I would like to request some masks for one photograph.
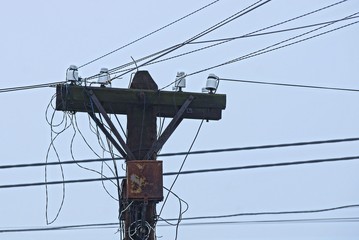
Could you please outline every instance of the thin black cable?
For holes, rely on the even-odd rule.
[[[350,26],[358,23],[359,21],[357,21],[330,30],[308,37],[280,46],[273,48],[272,47],[287,41],[293,40],[294,38],[298,37],[304,34],[297,35],[296,37],[290,38],[267,47],[248,54],[217,65],[216,65],[187,74],[187,76],[189,76],[201,73],[210,70],[227,65],[240,61],[244,60],[264,54],[297,44],[318,37]],[[161,90],[173,84],[172,82],[171,84],[165,86],[165,87],[161,88]],[[312,32],[316,30],[313,30],[309,32]],[[306,34],[309,33],[308,31]]]
[[[161,54],[142,64],[137,67],[141,67],[146,65],[180,48],[181,48],[191,42],[198,39],[231,22],[246,14],[247,14],[258,8],[271,1],[273,0],[266,0],[265,2],[261,3],[264,0],[259,0],[259,1],[240,11],[225,19],[211,27],[205,30],[191,38],[187,40],[175,47]],[[137,68],[133,68],[115,77],[110,79],[109,82],[113,81],[113,80],[122,76],[136,69]]]
[[[285,29],[274,31],[255,34],[247,34],[236,37],[217,39],[210,40],[204,41],[193,42],[189,44],[199,44],[215,42],[216,43],[207,46],[196,49],[186,52],[173,56],[152,62],[146,65],[146,66],[155,64],[171,60],[204,50],[224,44],[237,39],[252,37],[262,36],[272,34],[280,33],[284,32],[291,31],[318,26],[319,26],[327,24],[331,24],[356,18],[358,18],[359,16],[356,16],[345,19],[342,19],[324,22],[323,23],[313,24],[305,26],[293,28]],[[125,69],[114,73],[123,72],[121,71],[125,71],[128,69]],[[261,31],[263,30],[259,30],[257,31]]]
[[[193,146],[196,141],[200,131],[203,124],[204,120],[202,120],[197,130],[194,138],[185,157],[182,162],[180,167],[177,173],[175,174],[176,176],[172,183],[164,200],[159,213],[158,216],[160,217],[161,214],[168,199],[169,195],[172,191],[172,189],[174,186],[178,178],[181,173],[185,163],[189,155],[188,153],[192,151],[191,150]]]
[[[237,37],[219,39],[203,41],[196,41],[188,43],[190,44],[198,44],[215,42],[217,43],[197,49],[180,54],[170,57],[148,63],[146,66],[170,60],[190,54],[220,45],[238,39],[243,38],[252,37],[289,31],[297,30],[305,28],[323,25],[325,24],[338,22],[355,18],[358,17],[352,17],[345,19],[341,19],[329,21],[322,23],[315,24],[294,28],[280,30],[271,32],[259,33],[265,30],[279,26],[287,23],[307,16],[324,10],[336,6],[349,0],[344,0],[337,2],[315,10],[301,15],[263,28]],[[131,65],[132,64],[127,64],[120,67],[114,70],[113,74],[128,71],[128,69],[118,70]],[[159,52],[140,59],[137,61],[141,61],[158,54],[162,52]],[[176,44],[172,48],[179,46],[181,44]]]
[[[351,223],[356,222],[354,223],[359,223],[359,217],[352,217],[348,218],[325,218],[303,219],[297,219],[265,220],[258,220],[236,221],[227,221],[205,222],[199,222],[185,223],[181,223],[181,226],[194,226],[215,225],[223,225],[244,224],[280,224],[307,223],[346,223],[350,222]],[[165,225],[166,224],[161,224],[160,227],[169,226],[171,226],[169,224]]]
[[[295,219],[256,220],[240,221],[214,222],[202,222],[182,223],[183,226],[200,225],[235,224],[239,224],[243,223],[247,224],[270,223],[289,223],[316,222],[359,222],[359,217],[333,217],[331,218],[317,218]],[[95,223],[91,224],[83,224],[49,227],[22,228],[0,229],[0,233],[11,233],[28,232],[45,231],[68,230],[100,229],[101,228],[118,228],[119,223]],[[342,206],[338,208],[324,209],[301,211],[292,211],[291,213],[285,212],[284,213],[278,212],[268,212],[246,213],[247,214],[252,214],[249,216],[258,215],[272,215],[295,214],[317,213],[319,212],[306,212],[309,211],[334,211],[343,209],[348,208],[359,207],[359,205],[348,205],[346,206]],[[200,217],[182,218],[186,221],[198,219],[212,219],[210,216],[198,216]],[[233,216],[228,215],[216,215],[213,219],[224,218],[229,218]],[[156,225],[162,227],[166,226],[171,225],[170,223],[165,225]],[[161,221],[168,221],[166,220],[158,220]]]
[[[221,0],[216,0],[212,2],[190,13],[170,23],[151,32],[147,34],[120,47],[95,59],[88,62],[78,67],[79,68],[81,68],[99,60],[116,52],[137,42],[154,34],[176,23],[196,13],[201,11],[210,6],[220,1]]]
[[[341,88],[333,87],[317,86],[311,85],[291,84],[285,83],[271,82],[267,82],[248,80],[239,79],[223,78],[219,78],[220,81],[236,82],[241,83],[248,83],[257,84],[270,85],[279,86],[294,87],[307,88],[316,89],[331,90],[344,91],[359,92],[359,89]]]
[[[287,39],[280,41],[276,43],[250,53],[233,59],[220,64],[209,67],[187,74],[186,75],[187,77],[220,67],[231,64],[254,57],[267,53],[297,44],[317,37],[333,32],[352,25],[358,23],[359,21],[356,21],[327,31],[308,37],[292,42],[289,41],[299,38],[317,31],[336,23],[337,22],[330,22],[324,25],[314,29]],[[159,89],[162,90],[172,85],[174,82],[173,80],[172,82]],[[358,14],[359,12],[355,13],[341,19],[347,19],[352,17]],[[283,43],[290,42],[287,45]],[[213,44],[218,45],[219,43]]]
[[[171,225],[176,227],[175,238],[175,240],[177,240],[179,227],[180,223],[181,223],[183,214],[187,212],[189,208],[189,204],[172,191],[169,189],[165,187],[162,187],[166,190],[171,193],[178,199],[180,208],[179,210],[179,214],[176,225],[174,224],[168,223]],[[186,207],[182,212],[182,201],[186,206]],[[160,215],[159,217],[158,215],[157,218],[161,219]],[[168,222],[165,220],[164,220],[164,221]]]
[[[107,138],[107,142],[111,155],[111,156],[113,159],[114,171],[116,179],[117,186],[116,191],[117,189],[118,207],[118,215],[119,225],[121,225],[121,203],[122,205],[121,198],[121,193],[122,191],[121,186],[119,180],[119,174],[116,162],[114,159],[113,147],[110,141]],[[102,166],[103,168],[103,163],[105,162],[102,162]]]
[[[277,220],[279,219],[265,220],[256,220],[234,221],[226,221],[204,222],[181,223],[181,226],[189,226],[212,225],[222,225],[245,224],[271,224],[304,223],[338,223],[359,222],[359,217],[345,217],[347,218],[339,217],[334,217],[332,218],[318,218],[296,219],[285,219]],[[52,227],[42,227],[22,228],[18,228],[0,229],[0,233],[11,233],[34,232],[56,231],[65,230],[83,230],[106,229],[118,229],[118,223],[95,223],[93,224],[87,224],[71,225]],[[169,223],[167,224],[162,224],[156,225],[159,227],[164,227],[173,226]],[[164,219],[159,221],[165,221]]]
[[[240,147],[228,148],[218,149],[204,150],[192,151],[189,153],[190,155],[197,154],[218,153],[225,152],[246,151],[250,150],[269,149],[276,148],[291,147],[295,147],[313,145],[329,144],[334,143],[339,143],[357,141],[359,140],[359,138],[347,138],[343,139],[339,139],[325,140],[318,141],[298,142],[294,143],[276,144],[263,145],[244,147]],[[158,156],[166,157],[173,156],[185,155],[188,153],[186,152],[179,152],[175,153],[165,153]]]
[[[76,116],[74,113],[73,118],[72,120],[71,118],[71,125],[72,123],[74,133],[70,144],[70,153],[73,160],[75,160],[74,154],[73,151],[73,143],[76,136],[77,131],[75,130],[77,129],[88,147],[90,147],[87,141],[82,134],[79,128],[78,127]],[[101,167],[101,172],[98,171],[94,169],[83,166],[81,164],[77,163],[75,164],[81,168],[87,171],[93,172],[101,176],[101,178],[107,178],[107,177],[103,172],[103,161]],[[108,195],[113,199],[116,201],[120,201],[117,199],[109,192],[104,183],[104,181],[102,181],[102,184],[103,188]],[[118,185],[119,184],[117,184],[111,180],[110,182],[116,186],[117,189]],[[112,170],[108,164],[106,163],[107,166]],[[99,157],[99,156],[96,152],[95,155]]]
[[[28,187],[38,186],[55,185],[63,184],[82,183],[97,182],[102,181],[106,181],[115,180],[118,178],[114,177],[107,177],[106,179],[102,178],[96,178],[82,179],[70,180],[45,182],[25,183],[16,184],[6,185],[0,185],[0,189],[5,188],[9,188]],[[123,176],[120,176],[119,179],[124,179],[127,177]]]
[[[225,19],[200,33],[189,39],[184,42],[180,43],[159,51],[157,52],[141,58],[136,61],[136,62],[140,62],[150,58],[155,57],[149,61],[145,63],[140,65],[140,67],[142,66],[146,66],[152,64],[155,60],[172,52],[180,48],[205,35],[230,22],[243,15],[251,11],[260,6],[258,6],[252,9],[247,12],[244,12],[264,0],[260,0],[245,8]],[[114,74],[116,73],[127,72],[121,75],[117,76],[116,76],[112,79],[115,79],[128,73],[132,71],[138,67],[129,69],[121,70],[120,69],[130,66],[134,63],[130,62],[109,70],[110,74]],[[97,74],[86,79],[91,79],[99,75]],[[261,5],[268,3],[266,2]],[[344,0],[342,1],[346,1],[348,0]]]
[[[189,154],[188,151],[184,152],[166,153],[160,154],[157,156],[163,157],[167,157],[188,155],[209,154],[226,152],[247,151],[251,150],[270,149],[275,148],[294,147],[314,145],[329,144],[350,142],[359,141],[359,138],[345,138],[343,139],[336,139],[315,141],[299,142],[293,143],[275,144],[254,146],[242,147],[238,147],[217,149],[203,150],[191,151]],[[48,165],[49,166],[54,165],[58,165],[58,162],[50,162],[46,163],[40,163],[18,164],[4,165],[0,165],[0,169],[22,168],[31,167],[36,167]],[[112,161],[113,158],[100,158],[98,159],[88,159],[78,160],[62,161],[61,164],[63,165],[79,163],[86,163],[106,161]],[[124,160],[124,158],[114,158],[116,160]]]
[[[0,93],[12,92],[15,91],[28,90],[41,88],[52,87],[56,87],[56,85],[60,84],[64,84],[65,82],[66,81],[61,81],[59,82],[54,82],[41,84],[31,85],[15,87],[3,88],[0,89]]]
[[[251,165],[235,167],[219,168],[206,169],[190,170],[180,172],[181,175],[192,174],[204,173],[217,172],[229,171],[240,170],[254,169],[261,168],[267,168],[276,167],[291,166],[298,165],[315,164],[329,162],[349,161],[358,160],[359,156],[351,156],[349,157],[331,158],[321,159],[309,160],[301,161],[285,162],[275,163],[265,164]],[[163,176],[167,176],[176,175],[176,172],[167,172],[169,173],[164,173]]]
[[[327,24],[331,23],[335,23],[343,21],[346,21],[354,19],[359,18],[359,16],[355,16],[347,18],[328,21],[312,24],[301,26],[283,29],[278,30],[274,31],[262,32],[264,33],[247,34],[239,36],[217,39],[213,39],[200,41],[196,41],[189,44],[202,44],[209,43],[226,41],[230,40],[234,40],[244,38],[256,37],[260,36],[269,35],[286,32],[299,30],[307,28],[310,28]]]
[[[359,204],[353,204],[351,205],[345,205],[337,207],[319,209],[307,210],[282,211],[276,211],[256,212],[250,212],[240,213],[221,215],[204,216],[183,218],[183,220],[194,220],[213,219],[230,218],[234,217],[253,216],[274,215],[279,215],[300,214],[306,214],[319,213],[328,212],[346,209],[353,208],[358,208]],[[174,221],[177,219],[173,218],[175,219],[167,219],[167,221]]]
[[[350,157],[332,158],[301,161],[286,162],[267,164],[249,165],[245,166],[222,168],[202,169],[194,170],[190,170],[178,172],[173,172],[163,173],[163,176],[183,175],[203,173],[218,172],[238,170],[242,170],[262,168],[280,167],[289,166],[311,164],[326,163],[333,162],[337,162],[358,160],[359,156],[348,156]],[[94,182],[106,180],[116,180],[116,177],[109,177],[105,179],[101,178],[82,179],[72,180],[59,181],[47,182],[25,183],[4,185],[0,185],[0,189],[8,188],[29,187],[34,186],[53,185],[62,184],[77,183]],[[121,176],[117,179],[125,179],[125,176]]]
[[[294,219],[285,219],[277,220],[279,219],[269,220],[256,220],[234,221],[227,221],[205,222],[181,223],[181,226],[221,225],[246,224],[277,224],[300,223],[355,223],[359,222],[359,217],[354,217],[340,218],[328,218]],[[118,229],[118,223],[98,223],[96,224],[90,224],[72,225],[53,227],[48,227],[26,228],[20,228],[0,229],[0,233],[10,233],[33,232],[53,231],[66,230],[83,230],[106,229]],[[166,227],[171,226],[171,224],[159,224],[158,227]]]
[[[186,55],[206,49],[225,43],[229,42],[236,39],[244,37],[255,36],[255,34],[268,29],[299,19],[307,16],[324,10],[330,8],[348,1],[349,0],[343,0],[338,2],[337,2],[315,10],[301,15],[266,27],[260,29],[241,36],[239,37],[233,38],[229,38],[225,39],[221,42],[194,50],[184,53],[167,58],[156,61],[151,61],[153,62],[146,64],[149,65],[169,60]],[[177,47],[181,45],[182,44],[178,44],[171,47],[143,58],[139,59],[138,62],[159,54],[168,50],[170,50]],[[117,70],[131,65],[131,63],[129,63],[113,69],[112,68],[113,73],[117,73],[121,72],[128,71],[128,69],[122,70]],[[201,42],[191,42],[188,44],[199,43],[203,43]],[[333,21],[329,21],[331,22],[335,22],[340,21],[342,20],[337,20]],[[313,25],[316,26],[318,25]]]
[[[65,179],[63,167],[61,163],[60,157],[58,152],[54,144],[55,140],[59,137],[61,133],[65,132],[71,125],[72,124],[68,124],[67,120],[68,116],[66,112],[62,113],[64,114],[65,121],[60,121],[64,123],[64,124],[63,128],[59,131],[54,131],[52,123],[54,119],[56,111],[54,110],[50,121],[49,122],[51,131],[50,132],[50,138],[51,140],[46,153],[45,162],[46,164],[48,161],[49,154],[51,150],[52,149],[53,149],[59,164],[62,180],[62,196],[60,205],[53,220],[49,221],[48,210],[49,204],[49,200],[47,178],[47,165],[45,165],[44,177],[45,193],[45,214],[46,224],[49,225],[55,222],[59,216],[60,213],[64,204],[65,198]],[[52,101],[54,100],[54,96],[50,99],[50,103],[49,103],[45,112],[46,117],[47,119],[47,115],[48,109],[51,105]],[[62,125],[55,125],[59,127]]]

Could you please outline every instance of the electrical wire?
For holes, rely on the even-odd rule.
[[[239,79],[225,78],[219,78],[220,81],[236,82],[241,83],[250,83],[255,84],[272,85],[277,86],[294,87],[307,88],[316,89],[331,90],[342,91],[359,92],[359,89],[341,88],[333,87],[317,86],[311,85],[291,84],[285,83],[271,82],[267,82],[248,80]]]
[[[160,211],[158,215],[160,217],[161,214],[168,199],[170,193],[171,193],[174,186],[178,178],[181,173],[185,163],[189,155],[190,154],[186,154],[177,173],[174,175],[176,176],[171,185],[161,207]],[[202,120],[197,130],[194,138],[191,144],[187,153],[191,152],[193,146],[196,141],[200,131],[203,124],[204,120]]]
[[[231,171],[238,170],[244,170],[251,169],[264,168],[279,167],[288,166],[301,165],[312,164],[325,163],[332,162],[349,161],[358,160],[359,156],[350,156],[352,157],[330,158],[323,159],[307,160],[303,161],[283,162],[277,163],[263,164],[251,165],[234,167],[220,168],[203,169],[193,170],[189,170],[180,172],[181,175],[190,174],[206,173],[215,172]],[[176,175],[176,172],[167,172],[169,173],[164,173],[163,176],[167,176]]]
[[[188,44],[189,44],[199,38],[219,28],[240,17],[261,6],[262,5],[267,3],[268,1],[257,6],[254,6],[259,3],[263,1],[264,0],[260,0],[245,8],[225,19],[219,22],[211,27],[207,29],[187,40],[183,42],[167,48],[139,59],[136,62],[144,61],[145,60],[152,57],[154,58],[145,63],[140,65],[141,66],[139,67],[148,65],[155,61],[155,60],[160,58]],[[132,65],[132,62],[119,66],[108,71],[112,73],[112,74],[117,73],[123,71],[118,71],[118,70]],[[132,68],[124,71],[127,72],[123,74],[114,78],[114,79],[118,77],[122,76],[136,69],[138,69],[138,67],[134,68]],[[92,78],[91,76],[90,79]]]
[[[260,224],[277,224],[314,223],[359,223],[359,217],[345,217],[347,218],[339,217],[334,217],[332,218],[318,218],[296,219],[286,219],[258,220],[232,221],[223,221],[203,222],[181,223],[181,226],[186,226],[223,225],[234,225],[243,224],[247,225]],[[0,229],[0,233],[11,233],[34,232],[59,231],[62,230],[84,230],[107,229],[118,229],[118,223],[96,223],[94,224],[68,225],[64,226],[50,227],[43,227],[21,228],[16,228]],[[158,224],[157,227],[166,227],[171,226],[171,224]]]
[[[137,42],[146,38],[168,27],[173,25],[178,22],[187,18],[194,14],[199,12],[216,3],[220,1],[221,0],[216,0],[212,2],[184,16],[157,29],[149,33],[118,48],[99,57],[84,64],[83,64],[77,68],[81,68],[86,66],[97,61],[114,53]]]
[[[274,31],[270,31],[261,33],[252,33],[238,36],[234,37],[230,37],[217,39],[206,40],[200,41],[195,41],[189,44],[201,44],[217,42],[221,42],[230,40],[234,40],[244,38],[248,38],[262,36],[269,35],[286,32],[299,30],[307,28],[310,28],[327,24],[331,23],[335,23],[343,21],[346,21],[354,19],[359,18],[359,16],[355,16],[343,19],[339,19],[328,21],[312,24],[301,26],[289,28],[282,29]]]
[[[195,226],[214,225],[230,225],[237,224],[235,225],[242,224],[283,224],[304,223],[349,223],[347,222],[354,223],[359,223],[359,217],[353,217],[349,218],[325,218],[303,219],[297,219],[265,220],[258,220],[236,221],[230,221],[204,222],[182,223],[181,226]],[[158,225],[159,227],[168,226],[170,225],[166,225],[162,224],[163,225]]]
[[[303,29],[308,28],[310,28],[327,24],[331,24],[356,18],[358,18],[359,16],[355,16],[345,19],[341,19],[324,22],[320,23],[303,26],[298,27],[279,30],[261,33],[251,34],[251,33],[235,37],[226,38],[209,40],[193,42],[189,44],[192,44],[215,43],[210,45],[196,49],[176,55],[166,58],[160,60],[154,61],[146,65],[146,66],[155,64],[171,60],[201,51],[214,47],[227,43],[234,40],[245,38],[261,36],[274,34]],[[123,72],[129,70],[127,69],[117,71],[113,74]],[[276,26],[277,25],[273,25],[269,27]],[[263,31],[262,28],[261,30],[257,30],[259,31]]]
[[[276,47],[275,46],[302,36],[305,34],[308,34],[314,31],[316,31],[324,27],[328,26],[329,25],[325,25],[321,27],[307,32],[288,39],[281,41],[269,46],[240,57],[236,58],[233,59],[226,62],[203,69],[187,74],[187,76],[189,76],[201,73],[210,70],[227,65],[254,57],[267,53],[287,47],[306,41],[329,33],[351,26],[358,23],[359,21],[355,21],[355,22],[350,23],[330,30],[301,39],[287,44]],[[161,88],[161,90],[173,84],[172,82],[171,84],[165,86],[165,87]],[[355,15],[357,14],[359,13],[355,13]],[[329,23],[327,24],[331,24],[333,23]]]
[[[178,232],[180,223],[181,223],[183,214],[187,212],[189,208],[189,204],[172,191],[169,189],[165,187],[162,187],[166,190],[172,194],[178,199],[180,208],[179,211],[179,215],[176,224],[169,224],[176,227],[175,236],[175,240],[177,240],[178,236]],[[182,212],[182,201],[186,206],[186,207]],[[159,216],[157,216],[157,218],[162,218]]]
[[[51,140],[46,154],[45,169],[45,188],[46,198],[45,215],[47,224],[51,224],[55,222],[58,218],[63,207],[65,199],[65,185],[66,183],[64,175],[64,171],[62,163],[58,152],[54,144],[56,139],[64,132],[72,126],[73,132],[70,143],[70,153],[73,160],[75,160],[73,149],[73,145],[78,131],[87,146],[88,146],[97,157],[100,157],[93,149],[83,135],[79,128],[77,123],[76,114],[71,112],[63,112],[62,115],[63,115],[60,123],[54,124],[55,113],[57,112],[55,108],[52,103],[56,97],[56,94],[54,94],[51,99],[47,107],[45,112],[46,120],[50,127],[50,136]],[[48,211],[49,205],[48,180],[48,174],[47,167],[50,165],[47,165],[49,156],[51,150],[54,152],[58,161],[57,161],[60,168],[62,180],[62,197],[60,205],[56,213],[55,217],[51,220],[49,220]],[[79,162],[74,161],[75,164],[84,170],[93,172],[100,175],[102,180],[107,178],[103,173],[103,165],[105,164],[112,172],[116,178],[112,180],[109,179],[116,187],[117,191],[119,191],[118,176],[114,173],[112,169],[107,162],[101,161],[101,172],[97,171],[97,170],[82,166]],[[103,180],[102,185],[106,193],[112,198],[117,201],[119,201],[119,198],[117,199],[108,191]],[[50,107],[54,110],[49,119],[49,112]],[[60,130],[56,130],[53,128],[60,128]],[[117,180],[116,184],[113,180]]]
[[[83,139],[87,146],[91,148],[78,127],[76,116],[74,113],[73,118],[72,120],[71,118],[71,124],[73,127],[73,132],[74,130],[73,136],[71,140],[70,147],[70,151],[72,159],[72,160],[76,160],[75,159],[73,151],[73,145],[75,137],[76,137],[77,131],[78,130]],[[87,171],[93,172],[101,176],[101,178],[106,178],[108,177],[103,174],[103,164],[104,162],[102,160],[101,168],[101,172],[98,171],[94,169],[83,166],[81,164],[77,163],[75,164],[79,167]],[[116,201],[120,201],[117,199],[109,192],[104,183],[104,181],[102,181],[102,184],[103,188],[108,195],[113,199]],[[110,182],[117,188],[118,188],[118,184],[111,180]],[[112,170],[108,164],[106,162],[106,164],[110,170]],[[96,152],[94,152],[96,156],[100,157],[99,156]],[[115,174],[114,171],[113,174]]]
[[[287,47],[318,37],[324,35],[341,29],[358,23],[359,21],[356,21],[351,23],[317,34],[291,42],[290,41],[300,38],[304,36],[320,30],[333,24],[337,22],[330,22],[324,25],[314,29],[306,32],[284,40],[278,42],[261,49],[254,51],[250,53],[233,59],[220,64],[209,67],[187,74],[186,73],[186,77],[194,75],[210,70],[227,65],[231,64],[254,57],[267,53],[281,49]],[[159,89],[162,90],[172,85],[176,81],[173,81],[170,83]],[[352,17],[358,14],[359,12],[355,13],[341,19],[347,19]],[[283,44],[287,42],[291,43]]]
[[[48,180],[47,165],[45,165],[44,178],[45,184],[45,214],[46,224],[49,225],[53,223],[57,220],[64,204],[65,198],[65,180],[63,166],[62,166],[59,154],[54,144],[55,140],[59,137],[61,133],[65,132],[70,126],[67,121],[68,115],[64,111],[60,124],[53,124],[54,118],[56,112],[52,105],[52,101],[55,99],[56,95],[55,93],[50,100],[45,112],[45,117],[50,126],[50,138],[51,140],[48,148],[46,153],[45,162],[46,163],[48,162],[49,154],[52,148],[54,152],[58,161],[60,169],[62,181],[62,196],[60,205],[53,219],[49,220],[48,210],[49,206],[49,202],[48,183],[47,185]],[[48,110],[52,106],[53,110],[50,121],[47,115],[48,114]],[[57,131],[54,130],[54,127],[62,127],[61,130]]]
[[[261,34],[260,32],[282,25],[287,23],[310,15],[325,10],[343,3],[349,0],[342,0],[307,13],[300,15],[278,23],[274,24],[246,34],[236,37],[229,38],[216,40],[202,41],[194,41],[187,44],[196,44],[201,43],[199,44],[210,42],[217,42],[217,43],[204,47],[187,52],[170,57],[163,59],[151,62],[145,65],[150,65],[166,61],[183,56],[200,51],[226,43],[241,38],[256,36],[287,31],[292,30],[297,30],[303,28],[312,27],[320,25],[342,21],[357,17],[353,17],[346,19],[340,19],[327,22],[318,24],[307,25],[307,26],[288,29],[271,32],[263,33]],[[181,45],[182,44],[178,44],[171,47],[161,51],[139,59],[137,62],[142,61],[149,58],[157,55],[168,50],[172,49]],[[118,70],[131,65],[131,63],[129,63],[116,68],[111,70],[113,74],[128,71],[128,69],[122,70]]]
[[[242,224],[253,224],[276,223],[332,223],[355,222],[355,223],[359,222],[359,217],[332,217],[330,218],[317,218],[295,219],[283,219],[261,220],[252,220],[238,221],[204,222],[198,222],[182,223],[181,226],[211,225],[219,225]],[[97,229],[114,228],[118,228],[118,223],[93,223],[91,224],[84,224],[70,225],[51,227],[44,227],[14,228],[0,229],[0,233],[11,233],[30,232],[47,231],[70,230],[80,230]],[[167,224],[156,225],[162,227],[171,226],[171,222]],[[204,218],[200,216],[191,218],[202,219]],[[194,219],[183,218],[184,221],[192,220]],[[277,212],[269,212],[271,213],[275,213],[275,215],[282,215]],[[158,220],[161,221],[167,221],[165,220]],[[334,211],[333,209],[328,211]],[[299,211],[292,211],[295,212]],[[293,214],[297,213],[290,213]]]
[[[181,48],[189,43],[194,41],[212,32],[217,29],[222,27],[227,24],[239,18],[268,3],[273,0],[267,0],[263,2],[262,1],[264,0],[260,0],[245,8],[218,23],[207,29],[189,39],[161,54],[138,66],[139,67],[145,66],[145,65],[165,56],[174,51],[180,48]],[[129,70],[115,77],[111,78],[108,82],[110,82],[117,78],[118,78],[137,69],[137,67]]]
[[[279,144],[261,145],[256,146],[240,147],[226,148],[218,149],[202,150],[192,151],[188,153],[188,151],[184,152],[166,153],[160,154],[157,156],[162,157],[183,156],[188,154],[189,155],[212,154],[217,153],[230,152],[243,151],[271,149],[275,148],[294,147],[306,146],[315,145],[329,144],[350,142],[359,141],[359,138],[343,138],[341,139],[335,139],[315,141],[300,142]],[[53,165],[58,165],[58,162],[50,162],[46,163],[40,163],[18,164],[4,165],[0,165],[0,169],[22,168],[31,167],[38,167],[48,165],[48,166]],[[88,159],[78,160],[62,161],[61,164],[64,165],[78,163],[87,163],[107,161],[112,161],[113,158],[101,158],[99,159]],[[116,160],[124,160],[124,158],[114,158]]]
[[[344,162],[359,160],[359,156],[350,156],[348,157],[332,158],[309,160],[301,161],[283,162],[267,164],[263,164],[242,166],[235,167],[219,168],[203,169],[191,170],[176,172],[171,172],[163,173],[163,176],[172,176],[194,174],[203,173],[218,172],[253,169],[279,167],[300,165],[313,164],[323,163]],[[109,177],[105,179],[101,178],[80,179],[72,180],[58,181],[46,182],[24,183],[16,184],[0,185],[0,189],[11,188],[28,187],[48,185],[68,184],[73,183],[98,182],[96,181],[110,180],[125,179],[125,176],[119,176],[118,178],[114,177]]]
[[[231,214],[221,215],[202,216],[182,218],[184,219],[182,220],[194,220],[213,219],[230,218],[234,217],[253,216],[274,215],[279,215],[300,214],[308,214],[319,213],[328,212],[346,209],[355,208],[359,208],[359,204],[353,204],[351,205],[345,205],[336,207],[319,209],[305,210],[280,211],[274,211],[254,212],[248,212]],[[167,221],[174,221],[177,219],[173,218],[175,219],[167,219]]]
[[[41,84],[31,85],[15,87],[3,88],[0,89],[0,93],[4,93],[18,91],[25,90],[29,90],[41,88],[54,87],[59,84],[64,84],[65,82],[66,81],[62,81],[58,82],[54,82]]]

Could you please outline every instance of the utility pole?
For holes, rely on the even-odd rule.
[[[120,209],[121,220],[124,224],[125,240],[155,240],[155,227],[157,219],[156,204],[163,200],[163,180],[162,161],[156,161],[157,153],[162,147],[184,118],[193,119],[220,120],[222,111],[226,105],[226,96],[222,94],[159,91],[155,82],[147,71],[138,71],[135,75],[129,89],[79,86],[75,84],[66,84],[57,86],[56,110],[63,111],[85,112],[89,114],[108,139],[126,160],[126,179],[123,179]],[[107,114],[127,114],[127,143],[123,140]],[[161,135],[157,139],[157,132],[156,121],[157,117],[166,117],[173,118]],[[111,129],[110,133],[95,114],[100,113]]]

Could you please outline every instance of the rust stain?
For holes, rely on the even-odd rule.
[[[130,178],[131,188],[130,188],[132,193],[134,193],[138,194],[142,192],[143,188],[147,185],[146,178],[144,177],[139,177],[139,176],[135,174],[131,174]]]
[[[137,163],[136,166],[138,169],[143,170],[145,165],[143,164]]]

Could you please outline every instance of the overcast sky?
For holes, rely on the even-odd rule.
[[[2,78],[0,88],[64,81],[67,68],[73,64],[80,66],[174,21],[212,2],[208,0],[188,1],[112,1],[76,1],[15,0],[0,2],[0,58]],[[204,122],[192,150],[202,150],[359,137],[359,93],[354,91],[341,91],[221,81],[217,93],[227,94],[227,106],[220,121]],[[149,71],[160,88],[174,81],[177,71],[188,73],[186,91],[200,92],[209,73],[213,73],[221,78],[354,89],[358,89],[358,58],[359,24],[349,26],[300,43],[210,70],[202,70],[248,54],[319,27],[315,27],[239,39],[191,54],[140,68]],[[313,210],[359,204],[358,179],[359,160],[329,163],[186,175],[180,176],[172,190],[190,205],[183,217],[194,217],[256,212]],[[325,240],[344,239],[353,240],[359,237],[358,222],[338,221],[320,223],[312,219],[335,218],[359,218],[359,208],[349,208],[324,213],[272,215],[188,221],[183,224],[195,222],[287,220],[311,219],[307,222],[221,224],[188,226],[180,225],[177,239],[245,239],[249,240],[272,239],[307,239]],[[0,165],[27,163],[44,163],[51,138],[51,130],[45,118],[46,109],[56,88],[46,88],[0,93],[2,105]],[[0,189],[0,237],[7,240],[28,239],[48,240],[67,239],[119,239],[115,228],[28,232],[1,233],[5,229],[46,227],[46,195],[44,186]],[[140,41],[79,69],[79,74],[84,78],[97,74],[102,67],[113,68],[159,51],[186,40],[254,3],[255,1],[222,0]],[[345,157],[359,156],[358,141],[339,143],[188,156],[183,170],[190,170]],[[64,205],[57,219],[51,226],[58,226],[99,223],[116,223],[119,204],[107,194],[100,182],[66,184]],[[337,2],[332,0],[298,1],[272,0],[259,8],[202,37],[198,41],[240,36],[324,7]],[[274,31],[345,18],[359,12],[359,1],[349,0],[322,11],[267,30]],[[86,145],[78,132],[72,145],[71,140],[74,133],[72,126],[53,142],[62,161],[71,160],[71,145],[75,160],[98,158]],[[162,153],[187,151],[200,124],[200,120],[184,120],[162,150]],[[44,167],[0,169],[0,185],[23,183],[44,182]],[[83,113],[76,113],[77,125],[95,151],[103,156],[95,135],[91,132],[88,117]],[[49,187],[48,217],[54,220],[62,199],[62,185]],[[67,165],[63,167],[65,180],[99,178],[98,174],[82,169],[75,165]],[[161,216],[165,218],[177,218],[179,211],[178,199],[171,195]],[[165,172],[178,171],[184,156],[162,158]],[[163,239],[175,239],[175,227],[157,226],[157,236]],[[353,19],[336,23],[285,44],[358,21]],[[187,45],[165,57],[173,56],[210,45],[210,43]],[[62,180],[59,165],[48,168],[48,181]],[[113,81],[112,87],[127,88],[130,78],[129,73]],[[48,158],[51,163],[59,160],[52,148]],[[116,196],[116,187],[106,182],[108,192]],[[174,177],[164,177],[164,185],[169,188]],[[101,171],[101,163],[84,165]],[[55,114],[54,123],[60,123],[62,112]],[[47,116],[51,118],[53,110],[50,106]],[[112,172],[105,168],[105,174],[110,177]],[[124,126],[127,120],[122,116],[120,120]]]

